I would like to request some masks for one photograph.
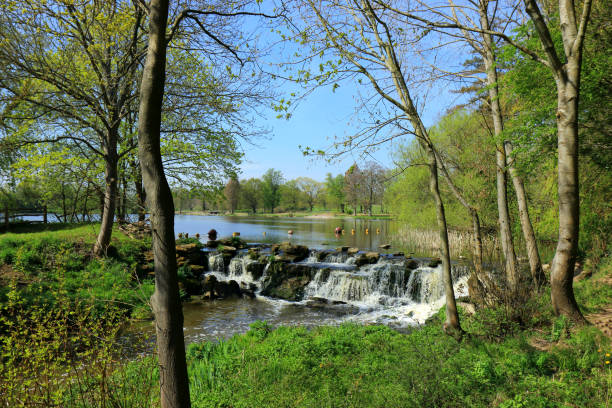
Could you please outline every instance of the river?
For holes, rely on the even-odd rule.
[[[399,226],[398,221],[378,220],[311,218],[176,215],[175,220],[175,232],[204,237],[211,228],[217,229],[220,237],[227,237],[237,231],[246,242],[273,243],[288,241],[307,246],[313,250],[310,257],[299,264],[306,268],[312,268],[312,279],[305,289],[304,299],[298,302],[287,301],[259,295],[265,276],[254,280],[247,271],[248,256],[244,250],[227,264],[219,264],[219,256],[210,255],[207,274],[213,274],[220,280],[235,280],[243,286],[257,287],[255,299],[244,298],[204,301],[194,298],[184,304],[184,330],[186,342],[211,341],[246,332],[253,321],[264,320],[273,326],[284,325],[297,325],[309,327],[321,325],[335,325],[348,321],[364,324],[384,324],[399,330],[407,330],[422,323],[444,304],[441,266],[430,267],[428,258],[416,258],[417,265],[412,271],[406,268],[406,259],[402,256],[392,258],[391,254],[402,249],[393,247],[386,251],[379,249],[379,246],[393,241],[393,234]],[[375,264],[356,266],[354,256],[332,254],[321,262],[316,259],[316,249],[326,249],[330,251],[339,246],[348,246],[385,253]],[[466,295],[469,264],[453,263],[457,296]],[[129,330],[154,334],[152,322],[137,322]],[[311,300],[326,298],[329,304],[321,305]],[[344,234],[336,235],[333,230],[338,226],[344,229]]]

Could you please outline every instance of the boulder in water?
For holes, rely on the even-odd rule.
[[[270,264],[267,277],[264,279],[262,291],[262,295],[297,301],[301,300],[304,292],[304,288],[311,280],[314,274],[313,268],[306,264],[300,264],[280,262],[275,260]]]
[[[298,262],[303,260],[307,258],[310,252],[308,247],[302,245],[298,245],[292,244],[288,242],[283,242],[279,247],[280,251],[292,261],[290,262]]]
[[[406,262],[406,268],[409,270],[413,270],[417,269],[419,265],[418,262],[413,259],[407,259]]]
[[[217,281],[214,288],[214,294],[216,298],[226,298],[234,296],[240,296],[241,292],[239,285],[235,280],[230,280],[229,282],[223,281]]]
[[[440,258],[432,258],[429,263],[428,265],[430,268],[434,268],[441,264],[442,262]]]
[[[389,244],[383,244],[378,247],[382,249],[387,249],[391,248],[391,245]]]
[[[359,252],[359,249],[354,247],[352,247],[347,250],[347,254],[350,256],[355,255]]]
[[[253,261],[249,262],[245,262],[245,271],[251,275],[254,280],[258,280],[263,274],[266,264],[261,262],[256,261]]]
[[[372,264],[376,263],[379,259],[380,258],[380,254],[376,252],[369,252],[362,254],[356,259],[355,264],[357,267],[367,264]]]

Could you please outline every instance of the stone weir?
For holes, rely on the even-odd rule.
[[[304,246],[287,243],[271,245],[248,244],[236,239],[216,245],[208,243],[215,248],[206,248],[197,254],[194,246],[177,253],[179,264],[179,276],[184,294],[200,297],[205,300],[219,299],[235,296],[257,297],[262,296],[304,303],[311,306],[349,304],[361,308],[365,307],[396,306],[430,303],[437,301],[444,296],[444,292],[439,259],[411,258],[399,253],[393,255],[362,251],[356,248],[341,247],[335,250],[311,250]],[[469,265],[454,263],[451,268],[458,295],[466,294],[465,282],[470,269]]]

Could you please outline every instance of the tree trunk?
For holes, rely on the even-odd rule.
[[[431,193],[434,197],[440,241],[440,246],[442,265],[442,271],[445,289],[446,305],[446,320],[443,326],[444,333],[455,338],[459,341],[463,335],[463,331],[461,328],[455,300],[451,270],[450,255],[447,226],[444,206],[439,191],[436,155],[431,145],[426,145],[430,174],[430,180],[429,184]]]
[[[551,297],[553,309],[557,315],[565,315],[578,322],[584,322],[584,318],[575,299],[573,289],[573,278],[579,238],[579,191],[578,168],[578,88],[579,76],[572,75],[571,65],[568,61],[568,83],[558,83],[558,105],[557,118],[558,140],[558,189],[559,211],[559,238],[551,269]]]
[[[437,164],[455,197],[464,207],[469,212],[472,219],[473,231],[473,248],[474,264],[476,275],[479,276],[483,269],[482,266],[482,238],[479,217],[476,208],[467,201],[461,192],[457,187],[450,176],[442,159],[438,153],[434,150],[435,155],[436,153]]]
[[[535,234],[530,219],[528,208],[526,193],[522,179],[514,165],[514,161],[512,157],[512,144],[506,141],[505,145],[506,157],[510,174],[516,194],[519,211],[519,216],[526,246],[527,254],[530,266],[530,272],[537,291],[546,281],[546,277],[543,271]]]
[[[112,233],[112,229],[114,221],[118,179],[117,178],[117,167],[118,159],[116,149],[116,143],[117,139],[111,135],[109,140],[105,158],[105,188],[101,218],[101,227],[93,251],[96,256],[101,256],[105,254],[109,246]]]
[[[493,52],[493,43],[490,34],[483,34],[484,45],[483,56],[487,77],[487,82],[490,106],[496,140],[496,177],[497,191],[498,219],[503,256],[505,261],[506,277],[509,287],[514,291],[519,281],[517,261],[514,246],[510,224],[510,218],[507,199],[507,187],[506,156],[504,144],[500,139],[503,131],[503,123],[498,94],[497,73],[495,65],[495,58]],[[480,24],[483,29],[489,29],[489,24],[487,10],[487,6],[488,2],[481,2],[480,13]]]
[[[139,167],[136,171],[135,187],[137,200],[137,205],[138,221],[142,222],[145,221],[146,211],[146,194],[143,187],[142,178],[142,173]]]
[[[151,299],[152,306],[155,317],[160,378],[161,404],[162,408],[190,407],[189,389],[183,332],[183,315],[179,292],[176,261],[174,230],[174,206],[171,192],[164,173],[160,148],[160,137],[161,115],[165,81],[166,43],[165,35],[168,15],[168,0],[151,0],[150,5],[150,24],[147,56],[141,82],[138,137],[140,161],[147,200],[151,214],[151,225],[153,233],[153,248],[155,267],[155,291]]]

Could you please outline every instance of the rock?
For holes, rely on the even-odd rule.
[[[253,260],[257,260],[259,258],[260,254],[260,248],[249,248],[248,253],[249,258]]]
[[[298,262],[303,260],[307,258],[310,251],[308,247],[302,245],[298,245],[292,244],[288,242],[284,242],[279,246],[279,250],[291,259],[291,262]]]
[[[194,276],[200,276],[206,271],[206,267],[201,265],[190,265],[190,268]]]
[[[340,252],[344,252],[348,251],[349,247],[350,246],[344,246],[336,248],[336,251]]]
[[[227,255],[235,256],[237,250],[235,247],[229,246],[224,246],[221,248],[221,252],[224,256]]]
[[[388,249],[392,246],[389,244],[382,244],[384,245],[380,245],[379,248],[384,249]]]
[[[280,298],[287,300],[299,301],[303,298],[304,288],[311,280],[314,273],[312,268],[305,264],[299,264],[274,261],[270,264],[267,276],[262,283],[263,287],[261,293],[262,295]]]
[[[263,274],[266,265],[267,264],[256,261],[253,261],[249,262],[245,262],[245,268],[246,272],[250,274],[253,278],[254,280],[258,280]]]
[[[414,270],[418,268],[419,265],[418,262],[413,259],[407,259],[406,262],[406,268],[410,270]]]
[[[429,263],[427,267],[434,268],[441,264],[442,262],[440,258],[432,258]]]
[[[329,253],[330,252],[324,251],[320,251],[316,253],[316,258],[318,262],[323,262]]]
[[[201,284],[202,287],[204,292],[212,292],[218,280],[217,279],[215,275],[210,274],[205,276]]]
[[[241,292],[239,285],[235,280],[230,280],[229,282],[225,281],[217,281],[214,288],[214,294],[216,298],[227,298],[233,296],[240,296]]]
[[[279,285],[266,291],[266,295],[291,301],[298,301],[302,299],[304,293],[304,289],[306,285],[310,282],[310,278],[305,276],[298,277],[290,278],[285,280]]]
[[[206,243],[206,247],[211,248],[217,248],[219,245],[219,241],[215,240],[208,240]]]
[[[184,290],[190,295],[200,295],[203,293],[203,289],[201,281],[196,279],[189,278],[184,280]]]
[[[248,298],[254,299],[256,296],[254,292],[254,291],[247,289],[242,289],[241,292],[242,296]]]
[[[393,253],[392,256],[395,257],[404,257],[404,253],[402,252],[395,252],[397,253]]]
[[[362,254],[356,259],[355,264],[357,267],[367,264],[373,264],[377,262],[380,257],[380,254],[376,252],[368,252],[363,254]]]
[[[359,251],[359,249],[354,247],[352,247],[347,250],[347,254],[352,256],[353,255],[357,254]]]

